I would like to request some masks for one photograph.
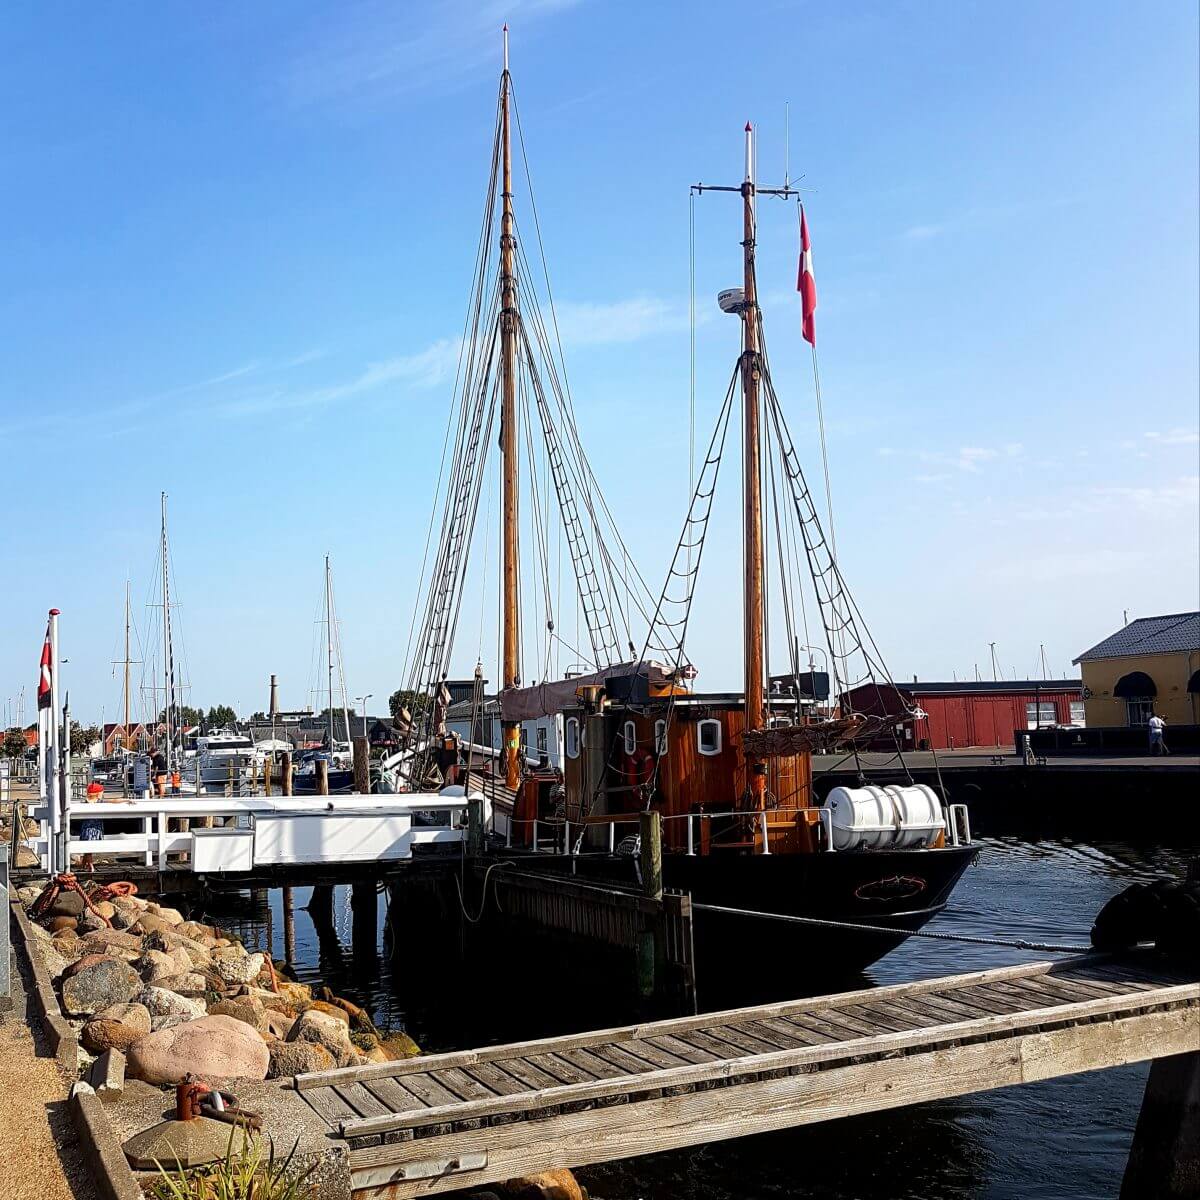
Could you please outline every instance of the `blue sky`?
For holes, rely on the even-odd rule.
[[[660,581],[683,514],[688,480],[688,183],[738,181],[744,120],[759,127],[759,177],[783,175],[785,103],[790,105],[790,171],[804,175],[819,295],[818,334],[842,566],[896,675],[984,672],[992,640],[1006,675],[1032,673],[1043,642],[1054,672],[1130,616],[1197,607],[1197,12],[1194,3],[807,3],[647,5],[514,0],[507,4],[23,5],[8,11],[4,36],[5,187],[0,197],[2,405],[9,563],[0,597],[0,693],[31,692],[46,608],[60,606],[73,709],[86,718],[114,717],[119,689],[112,673],[127,575],[139,610],[152,586],[160,490],[169,491],[179,612],[195,702],[265,707],[267,674],[278,672],[286,704],[306,703],[323,554],[333,554],[349,691],[381,698],[398,685],[487,174],[503,19],[512,25],[512,65],[579,420],[596,472],[645,575]],[[818,474],[811,374],[794,300],[795,214],[781,203],[760,213],[760,280],[775,377],[809,473]],[[737,201],[717,195],[697,201],[697,424],[710,427],[737,351],[737,324],[715,313],[714,292],[739,280]],[[704,686],[737,685],[737,480],[726,481],[690,643]],[[467,637],[457,666],[471,670],[480,639]]]

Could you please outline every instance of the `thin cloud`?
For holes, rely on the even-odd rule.
[[[526,31],[537,22],[575,6],[580,0],[512,0],[472,3],[468,0],[444,0],[439,4],[420,6],[373,3],[333,7],[312,29],[306,45],[296,51],[280,85],[287,100],[296,107],[325,103],[378,102],[416,92],[446,92],[475,77],[489,64],[500,70],[502,25],[507,22]]]
[[[682,331],[688,328],[689,316],[686,306],[658,298],[644,296],[606,303],[580,302],[562,302],[556,306],[559,328],[565,344],[578,347],[625,343],[657,335]]]
[[[903,236],[906,240],[915,241],[925,241],[939,236],[944,232],[945,226],[938,224],[918,224],[910,227],[904,231]]]

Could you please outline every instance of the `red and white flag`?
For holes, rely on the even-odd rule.
[[[817,307],[817,299],[810,242],[805,211],[801,205],[801,218],[800,235],[801,241],[797,285],[797,289],[801,296],[802,306],[802,333],[804,338],[815,346],[815,314]]]
[[[39,679],[37,693],[37,705],[39,709],[50,708],[52,700],[52,672],[51,639],[49,623],[47,630],[41,654]]]

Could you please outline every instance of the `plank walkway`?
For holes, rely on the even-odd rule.
[[[1092,955],[1057,964],[1043,962],[666,1021],[298,1076],[296,1089],[348,1148],[356,1200],[375,1193],[402,1200],[555,1168],[574,1167],[1200,1049],[1200,973],[1180,974],[1147,955],[1116,960]]]

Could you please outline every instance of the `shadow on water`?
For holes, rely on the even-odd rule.
[[[586,1168],[578,1173],[597,1200],[740,1200],[757,1197],[857,1198],[861,1200],[1088,1200],[1117,1194],[1148,1068],[1136,1065]],[[435,1051],[605,1027],[641,1018],[629,964],[612,955],[542,935],[515,936],[464,921],[456,897],[412,903],[387,890],[355,906],[349,887],[337,887],[313,904],[312,888],[293,889],[293,972],[305,983],[324,985],[372,1010],[381,1026],[406,1029],[426,1050]],[[1200,847],[1055,840],[1028,843],[1006,838],[985,841],[983,852],[956,890],[949,908],[928,927],[931,931],[1086,944],[1092,919],[1104,902],[1131,882],[1181,875]],[[912,938],[860,976],[832,981],[814,976],[809,992],[893,983],[1056,956],[1013,948]],[[208,899],[203,915],[283,959],[286,927],[280,890]],[[751,988],[703,960],[697,970],[706,1009],[761,1000],[763,987]]]

